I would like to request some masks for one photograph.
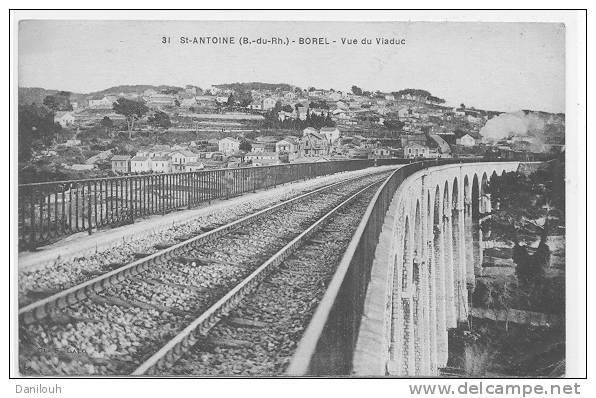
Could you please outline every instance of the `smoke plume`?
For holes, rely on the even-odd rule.
[[[502,114],[489,120],[480,131],[480,134],[489,141],[496,141],[513,136],[536,136],[536,132],[544,130],[545,124],[543,120],[536,114],[531,112],[526,114],[522,111]]]

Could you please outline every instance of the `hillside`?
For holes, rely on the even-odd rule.
[[[96,97],[101,97],[112,94],[115,95],[122,93],[133,93],[142,94],[146,90],[152,89],[160,93],[163,90],[173,90],[180,91],[184,89],[181,87],[166,85],[161,85],[157,86],[153,85],[121,85],[112,87],[99,91],[89,93],[89,95]]]

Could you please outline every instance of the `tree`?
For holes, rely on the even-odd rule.
[[[174,100],[174,104],[176,107],[180,107],[180,103],[178,99],[176,99]]]
[[[240,142],[239,149],[246,152],[250,152],[252,148],[252,147],[251,143],[247,140],[243,140]]]
[[[125,116],[129,133],[129,139],[131,139],[135,121],[141,119],[149,110],[144,102],[131,100],[123,98],[119,98],[113,105],[113,110],[118,114]]]
[[[148,122],[148,123],[154,127],[159,128],[168,128],[171,126],[171,122],[169,116],[164,112],[160,111],[156,111],[153,116],[149,117]]]
[[[352,93],[355,95],[361,96],[363,94],[363,90],[357,86],[353,85],[351,88]]]
[[[235,99],[233,94],[231,93],[228,98],[227,103],[228,106],[233,106],[235,102]]]
[[[69,99],[71,94],[70,92],[65,91],[61,91],[53,95],[49,95],[44,98],[43,104],[47,107],[54,112],[61,111],[69,111],[73,109]]]
[[[282,109],[284,112],[288,112],[289,113],[293,112],[293,107],[291,105],[287,104],[283,106]]]
[[[108,116],[104,116],[102,120],[101,121],[101,126],[104,127],[106,134],[108,134],[108,133],[113,126],[113,122]]]
[[[42,149],[51,145],[61,128],[59,124],[54,122],[54,114],[43,107],[33,104],[29,105],[19,105],[18,112],[18,154],[20,162],[27,162],[31,157],[35,149]]]

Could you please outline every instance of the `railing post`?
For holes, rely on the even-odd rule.
[[[87,210],[88,208],[87,215],[87,224],[88,234],[91,235],[92,233],[92,225],[91,221],[92,217],[91,194],[91,182],[88,182],[88,190],[87,197],[88,195],[87,206]]]

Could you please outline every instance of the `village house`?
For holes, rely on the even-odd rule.
[[[274,152],[276,148],[276,144],[275,143],[267,142],[255,142],[251,144],[252,150],[252,152],[258,153],[261,152]]]
[[[274,152],[250,152],[244,155],[245,161],[250,162],[255,166],[261,166],[277,164],[279,161],[278,153]]]
[[[228,137],[227,137],[218,141],[218,150],[226,155],[228,155],[235,152],[239,150],[240,142],[240,141],[234,138]]]
[[[266,97],[268,98],[264,98],[262,102],[262,110],[269,110],[274,108],[276,104],[277,100],[276,99],[271,97]]]
[[[149,97],[147,102],[147,106],[151,108],[158,108],[164,106],[173,106],[175,103],[176,98],[172,95],[168,94],[154,94]]]
[[[300,148],[299,141],[296,137],[289,136],[279,141],[275,145],[275,151],[279,153],[282,152],[290,154],[293,154],[298,152]]]
[[[198,162],[192,162],[188,163],[184,166],[184,170],[187,172],[191,172],[204,170],[205,168],[204,163],[200,161],[196,161]]]
[[[300,141],[300,149],[303,156],[318,156],[327,154],[329,151],[329,142],[326,137],[315,130],[314,128],[309,127],[303,130],[303,136]]]
[[[340,131],[335,127],[322,127],[320,130],[320,134],[325,136],[325,137],[329,143],[330,144],[334,144],[340,137]]]
[[[90,108],[97,109],[111,109],[113,108],[113,104],[117,101],[118,97],[115,95],[107,95],[100,99],[90,99],[88,102]]]
[[[376,147],[378,148],[374,148],[372,153],[375,158],[386,158],[391,156],[391,151],[389,148],[385,147]]]
[[[467,147],[471,147],[476,145],[476,140],[469,134],[467,133],[462,136],[456,139],[456,143],[457,145],[461,145]]]
[[[429,157],[429,147],[413,142],[411,142],[404,147],[404,158],[425,158]]]
[[[130,173],[131,169],[131,157],[127,155],[113,155],[111,161],[112,171],[118,174],[125,174]]]
[[[151,159],[151,167],[153,172],[162,173],[168,173],[172,171],[172,167],[170,158],[166,156],[156,156]]]
[[[169,158],[171,159],[171,163],[172,171],[185,171],[185,164],[197,161],[198,155],[188,150],[176,150],[178,151],[173,151],[169,153]]]
[[[54,121],[55,123],[59,123],[63,128],[68,127],[74,124],[76,119],[73,112],[65,111],[59,111],[55,113]]]
[[[342,99],[342,97],[341,93],[337,92],[331,92],[328,97],[330,101],[338,101]]]
[[[137,173],[150,172],[152,169],[152,165],[151,163],[152,161],[150,157],[140,156],[136,155],[138,156],[134,156],[131,160],[130,166],[132,174],[133,173]]]

